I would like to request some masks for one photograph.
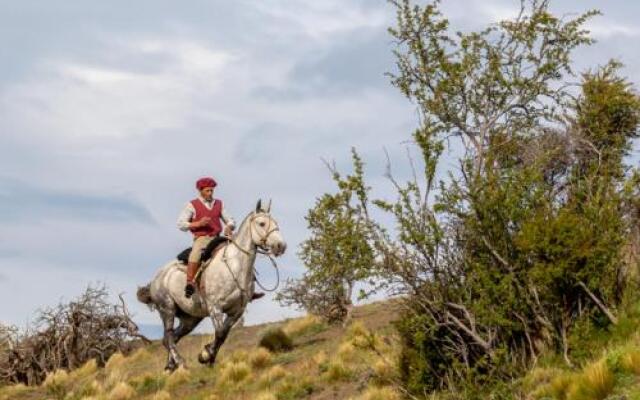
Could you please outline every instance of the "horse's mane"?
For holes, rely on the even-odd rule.
[[[249,212],[245,218],[244,216],[244,218],[239,226],[237,230],[237,232],[240,232],[249,219],[250,216],[253,215],[254,212],[252,211],[253,212]]]
[[[240,224],[237,230],[237,232],[240,232],[243,228],[244,226],[252,215],[256,214],[256,211],[251,211],[246,215]],[[260,210],[260,213],[264,213],[268,214],[269,213],[263,210]]]

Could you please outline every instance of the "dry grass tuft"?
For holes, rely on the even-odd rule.
[[[364,391],[360,396],[355,398],[351,398],[351,400],[401,400],[401,395],[391,388],[387,387],[380,387],[382,388],[375,387],[371,387]]]
[[[640,376],[640,350],[636,349],[630,351],[621,358],[621,365],[623,369],[627,371],[635,374]]]
[[[308,315],[302,318],[299,318],[288,321],[284,327],[283,326],[283,331],[288,335],[293,338],[299,337],[311,331],[322,328],[324,324],[320,318],[316,316],[312,315]]]
[[[351,324],[348,327],[346,332],[346,336],[348,339],[352,339],[359,336],[366,336],[370,335],[370,332],[361,321],[356,321]]]
[[[126,373],[119,369],[112,367],[110,371],[107,371],[106,377],[103,382],[105,388],[112,388],[119,383],[127,380]]]
[[[383,383],[391,382],[395,378],[396,374],[396,370],[395,366],[386,361],[382,359],[378,359],[373,365],[372,367],[377,381]]]
[[[277,392],[276,397],[279,399],[298,399],[307,398],[315,389],[313,382],[310,377],[302,375],[298,376],[289,375],[282,380],[277,387]]]
[[[261,392],[256,396],[254,400],[278,400],[277,396],[274,394],[270,392]]]
[[[152,355],[146,348],[140,348],[131,354],[125,357],[127,361],[127,363],[132,363],[144,361],[148,360]]]
[[[251,373],[251,368],[246,362],[242,361],[236,363],[232,362],[225,364],[222,369],[220,377],[220,381],[225,382],[237,383],[242,381],[248,377]]]
[[[81,379],[86,378],[94,374],[98,369],[97,363],[95,359],[90,359],[92,360],[87,361],[84,365],[77,369],[71,372],[70,375],[71,379]]]
[[[380,347],[380,338],[376,335],[372,333],[366,328],[362,322],[356,321],[349,326],[345,335],[347,339],[351,344],[357,348],[365,349],[376,348]]]
[[[323,350],[314,355],[312,358],[313,362],[318,365],[320,365],[324,364],[328,361],[328,357],[326,352]]]
[[[80,398],[83,399],[87,398],[98,397],[103,391],[101,384],[95,379],[88,381],[85,378],[84,382],[77,386],[77,388],[71,393],[66,396],[65,399],[71,398],[72,399],[76,399]]]
[[[165,390],[162,390],[158,391],[153,395],[152,400],[170,400],[173,398],[171,394]]]
[[[350,342],[343,342],[339,347],[337,353],[338,358],[345,362],[353,361],[356,355],[356,349],[354,345]]]
[[[110,370],[119,369],[124,366],[126,362],[126,358],[122,353],[118,352],[119,353],[115,353],[110,357],[105,365],[105,370],[110,371]]]
[[[24,384],[21,383],[17,384],[8,386],[0,387],[0,399],[5,399],[22,394],[25,392],[30,390],[30,388]]]
[[[329,362],[326,369],[325,373],[323,375],[325,379],[329,382],[345,381],[349,380],[352,376],[352,372],[340,359],[336,359]]]
[[[181,366],[174,371],[167,377],[166,382],[166,387],[170,389],[178,386],[189,381],[191,377],[191,372],[183,367]]]
[[[259,380],[259,386],[263,388],[270,387],[274,385],[278,381],[282,379],[287,376],[287,372],[281,365],[277,365],[272,367],[268,370],[264,372],[261,376]]]
[[[137,395],[135,391],[127,382],[119,382],[109,393],[108,398],[111,400],[127,400],[132,398]]]
[[[228,362],[236,363],[241,362],[245,362],[247,361],[249,357],[249,353],[245,350],[237,350],[228,355],[227,363]]]
[[[542,386],[536,385],[534,381],[530,382],[525,381],[524,388],[526,390],[533,390],[527,398],[540,399],[567,399],[567,393],[571,388],[575,379],[575,374],[572,373],[559,371],[555,377],[550,377],[550,380],[548,384]]]
[[[585,367],[582,373],[575,378],[570,387],[567,393],[567,399],[572,400],[601,400],[606,398],[613,390],[615,382],[615,377],[607,365],[605,360],[603,359]]]
[[[538,398],[549,397],[558,398],[558,396],[566,396],[566,393],[572,380],[568,373],[558,368],[548,368],[536,367],[529,372],[523,379],[522,384],[522,390],[528,393],[530,393],[533,398]]]
[[[58,399],[63,399],[67,393],[69,389],[71,383],[69,375],[66,370],[58,370],[48,375],[43,383],[43,386],[49,394]]]
[[[271,352],[264,348],[260,347],[255,350],[249,357],[249,362],[253,368],[258,370],[263,369],[269,366],[272,362],[273,358]]]

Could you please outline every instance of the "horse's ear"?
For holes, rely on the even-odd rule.
[[[269,213],[270,213],[271,209],[272,201],[270,198],[269,201],[266,212]]]
[[[262,199],[258,200],[256,207],[256,212],[260,212],[261,210],[262,205],[261,204],[261,200]]]

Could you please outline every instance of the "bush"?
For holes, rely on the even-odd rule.
[[[0,384],[21,382],[30,385],[40,384],[50,372],[58,370],[73,371],[92,359],[101,367],[114,353],[121,352],[128,353],[135,347],[133,339],[148,340],[139,334],[137,325],[131,320],[124,303],[111,305],[108,301],[109,293],[105,287],[93,287],[89,286],[82,295],[70,302],[60,304],[55,307],[42,310],[35,317],[35,327],[21,333],[14,330],[0,329],[0,345],[9,343],[13,351],[0,357]]]
[[[289,351],[293,349],[293,341],[281,328],[277,327],[273,327],[266,330],[262,335],[259,342],[259,346],[264,348],[272,352],[276,352]]]

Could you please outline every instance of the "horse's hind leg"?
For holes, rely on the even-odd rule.
[[[214,365],[219,349],[225,341],[228,335],[230,330],[240,317],[241,313],[224,316],[224,314],[220,311],[216,312],[212,313],[215,330],[215,338],[213,342],[205,345],[205,347],[198,357],[200,363],[207,363],[210,365]]]
[[[176,344],[185,336],[195,329],[200,322],[201,322],[203,318],[186,315],[180,315],[179,317],[180,323],[178,327],[173,331],[174,340]]]
[[[168,352],[168,359],[164,370],[173,371],[180,365],[184,365],[184,361],[177,351],[175,338],[174,337],[174,313],[163,311],[159,311],[160,313],[164,328],[163,343]]]

